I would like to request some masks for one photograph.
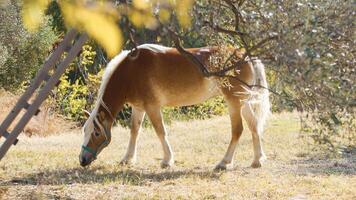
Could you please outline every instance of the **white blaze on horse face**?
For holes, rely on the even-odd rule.
[[[83,127],[82,132],[84,133],[84,137],[83,146],[87,146],[89,142],[91,136],[94,131],[94,119],[97,114],[99,105],[96,105],[96,106],[85,123]]]
[[[83,146],[87,146],[89,142],[91,136],[94,130],[94,126],[93,121],[91,117],[89,117],[87,121],[85,123],[82,129],[83,134],[84,132],[84,137]]]

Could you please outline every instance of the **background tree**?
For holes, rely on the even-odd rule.
[[[208,34],[210,45],[224,46],[229,45],[244,48],[248,56],[260,56],[266,64],[272,89],[277,94],[272,95],[274,107],[276,109],[288,107],[295,108],[301,111],[303,123],[303,131],[307,132],[317,143],[324,144],[331,149],[336,150],[345,149],[346,146],[354,146],[356,141],[355,132],[356,125],[355,120],[355,92],[353,88],[355,77],[355,37],[354,33],[355,29],[353,21],[355,14],[351,1],[310,1],[306,0],[290,1],[266,1],[260,0],[252,1],[213,0],[209,1],[202,1],[196,4],[196,14],[201,20],[200,32]]]
[[[44,18],[40,29],[34,33],[28,33],[22,25],[21,15],[20,12],[21,4],[16,1],[11,1],[5,6],[0,6],[0,87],[10,90],[16,90],[32,78],[34,74],[38,71],[52,47],[52,44],[57,40],[57,36],[51,29],[48,22],[48,18]]]

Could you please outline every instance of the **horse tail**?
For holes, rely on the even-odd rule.
[[[263,129],[270,113],[270,106],[268,86],[265,72],[265,68],[261,60],[254,58],[251,59],[251,64],[253,68],[254,73],[253,80],[253,87],[249,91],[250,95],[249,99],[245,103],[244,108],[242,114],[247,122],[254,124],[255,127],[258,134],[260,135],[263,133]]]

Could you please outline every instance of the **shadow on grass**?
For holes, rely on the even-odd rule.
[[[297,173],[302,174],[330,175],[356,175],[356,147],[351,148],[347,150],[349,151],[341,153],[341,158],[329,159],[321,155],[316,155],[312,157],[309,157],[305,159],[295,160],[292,161],[291,164],[299,166],[298,167]]]
[[[81,184],[104,183],[111,183],[113,182],[126,185],[141,185],[148,184],[151,182],[160,182],[168,180],[174,180],[183,177],[197,177],[201,179],[219,179],[222,173],[210,171],[185,170],[154,172],[130,169],[110,169],[101,167],[87,169],[81,168],[76,168],[50,171],[50,170],[45,171],[28,175],[24,177],[17,178],[4,182],[0,182],[0,186],[25,185],[60,185]]]

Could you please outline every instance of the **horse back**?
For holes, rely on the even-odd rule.
[[[120,94],[125,101],[137,107],[144,107],[149,104],[154,104],[158,106],[181,106],[197,104],[207,99],[222,93],[226,95],[233,95],[234,91],[230,89],[222,89],[219,84],[216,78],[208,78],[204,76],[196,65],[191,60],[180,54],[176,49],[172,48],[164,52],[157,52],[146,49],[140,49],[139,55],[133,59],[128,56],[117,68],[108,84],[106,93],[110,90]],[[187,50],[193,53],[203,64],[208,65],[211,54],[216,51],[216,48],[195,48]],[[241,70],[235,75],[240,78],[245,79],[249,77],[250,71],[245,68],[250,66],[240,66]],[[238,86],[241,84],[231,79],[233,86]],[[239,87],[233,89],[237,90]]]

